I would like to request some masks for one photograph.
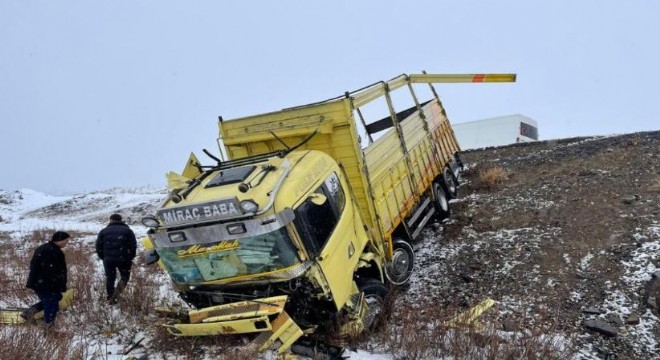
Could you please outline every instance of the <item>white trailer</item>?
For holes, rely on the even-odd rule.
[[[491,118],[461,123],[453,123],[452,126],[458,142],[462,150],[482,148],[486,147],[506,145],[521,142],[533,141],[538,140],[538,130],[536,121],[526,116],[519,114]]]

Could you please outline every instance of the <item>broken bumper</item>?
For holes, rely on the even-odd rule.
[[[170,325],[165,325],[168,331],[175,336],[204,336],[226,334],[233,334],[260,333],[252,343],[255,348],[260,351],[267,349],[277,341],[281,344],[277,350],[280,353],[287,350],[303,333],[301,329],[289,316],[283,309],[288,296],[284,295],[262,299],[245,301],[209,307],[197,310],[188,311],[189,322]]]

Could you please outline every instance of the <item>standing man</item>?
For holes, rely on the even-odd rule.
[[[44,311],[44,319],[47,327],[51,327],[55,319],[59,309],[59,302],[62,298],[62,293],[66,291],[67,279],[67,268],[65,256],[62,250],[67,244],[70,238],[68,233],[61,231],[57,231],[52,236],[51,241],[41,245],[36,249],[30,263],[30,270],[27,282],[26,287],[35,291],[40,301],[21,313],[21,317],[26,320],[31,320],[36,313],[42,310]]]
[[[96,242],[96,251],[99,257],[103,262],[106,278],[106,285],[107,299],[110,305],[116,304],[117,299],[129,281],[132,262],[136,254],[136,238],[133,231],[122,220],[121,215],[117,214],[110,215],[110,222],[98,235]],[[115,286],[117,269],[120,274],[120,280],[115,289]]]

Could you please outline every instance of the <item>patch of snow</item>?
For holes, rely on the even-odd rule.
[[[580,264],[579,269],[582,271],[586,270],[588,267],[591,260],[595,256],[590,252],[589,252],[580,260]]]

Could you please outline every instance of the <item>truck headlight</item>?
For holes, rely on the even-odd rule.
[[[240,206],[244,213],[256,213],[258,210],[258,204],[252,200],[244,200],[240,202]]]
[[[237,223],[235,224],[230,224],[226,226],[227,230],[230,235],[234,235],[241,234],[245,233],[246,231],[245,227],[243,223]]]
[[[184,232],[170,232],[172,233],[168,233],[169,238],[171,242],[181,242],[186,240],[186,237]]]
[[[159,221],[154,217],[143,217],[141,221],[143,225],[149,228],[153,229],[157,229],[160,225]]]

